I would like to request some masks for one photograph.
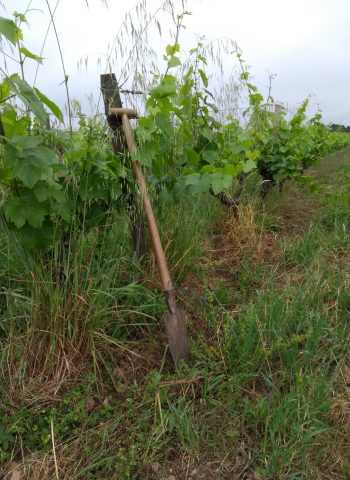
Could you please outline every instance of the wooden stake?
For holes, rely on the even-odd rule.
[[[117,155],[124,154],[127,149],[125,138],[122,127],[121,120],[109,110],[116,108],[123,108],[115,73],[101,75],[100,79],[101,85],[101,90],[104,101],[105,112],[109,126],[113,134],[113,150]],[[131,232],[134,250],[139,260],[148,252],[146,237],[144,220],[136,201],[133,193],[129,190],[127,182],[122,179],[122,192],[126,199],[127,207],[127,211],[130,219],[131,227]]]

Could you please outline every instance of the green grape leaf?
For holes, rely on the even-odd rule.
[[[155,122],[158,128],[160,128],[167,136],[171,136],[173,132],[173,127],[170,121],[169,117],[161,113],[158,113],[155,117]]]
[[[192,173],[190,174],[185,176],[184,178],[185,184],[186,186],[193,185],[194,185],[200,181],[201,175],[198,173]]]
[[[45,110],[41,101],[40,101],[32,87],[24,80],[19,77],[17,73],[6,78],[5,81],[9,86],[11,91],[30,109],[37,118],[42,125],[47,118],[47,114]]]
[[[45,217],[49,212],[48,206],[44,203],[37,203],[33,201],[32,204],[29,204],[29,215],[27,216],[27,220],[28,224],[35,228],[41,228],[43,222],[45,218]]]
[[[191,192],[195,194],[197,193],[201,193],[208,192],[210,188],[211,183],[211,179],[209,174],[206,174],[202,175],[198,182],[192,185],[191,188]]]
[[[50,194],[49,188],[46,182],[39,181],[35,186],[33,189],[33,192],[39,202],[42,202],[48,199]]]
[[[247,86],[250,90],[250,91],[254,92],[258,92],[256,91],[258,90],[256,86],[248,82],[247,85]]]
[[[1,114],[1,122],[3,126],[5,136],[9,139],[11,139],[13,135],[14,125],[15,127],[17,117],[15,109],[10,106],[2,111]]]
[[[257,107],[262,103],[264,99],[262,95],[259,93],[252,93],[254,94],[250,94],[249,97],[250,104]]]
[[[54,153],[45,147],[38,147],[25,151],[21,154],[17,154],[15,161],[13,162],[12,175],[19,178],[31,190],[38,181],[46,176],[50,177],[50,165],[56,163],[56,158]]]
[[[202,152],[202,157],[207,163],[211,164],[215,164],[215,163],[217,160],[218,156],[218,152],[214,150],[206,149]]]
[[[238,172],[237,170],[237,166],[232,164],[226,164],[224,167],[223,172],[228,175],[235,176],[236,176]]]
[[[20,151],[30,151],[35,148],[39,146],[42,142],[43,141],[43,137],[38,135],[32,135],[30,136],[16,136],[13,138],[13,142],[19,150]]]
[[[62,188],[60,184],[54,181],[48,184],[46,181],[39,180],[36,184],[33,189],[33,193],[39,202],[43,202],[52,197],[56,202],[65,202],[65,196],[61,189]]]
[[[5,205],[4,208],[6,219],[11,221],[15,224],[17,228],[21,228],[25,223],[27,218],[25,209],[23,207],[23,200],[19,197],[8,200]]]
[[[261,152],[258,150],[247,150],[246,153],[246,157],[250,160],[256,160],[261,157]]]
[[[48,148],[43,146],[40,146],[28,152],[27,151],[25,152],[27,156],[32,156],[38,159],[41,163],[47,167],[47,166],[51,166],[57,164],[57,158],[54,152]],[[45,170],[47,170],[46,167]]]
[[[42,62],[43,58],[34,54],[31,52],[26,48],[22,46],[20,49],[20,51],[25,57],[30,58],[42,64]]]
[[[230,187],[232,183],[232,176],[230,175],[219,173],[215,173],[211,175],[211,182],[213,193],[216,195],[226,189]]]
[[[166,48],[166,53],[168,56],[172,56],[179,52],[180,50],[180,46],[179,44],[176,44],[172,45],[167,45]]]
[[[55,229],[53,225],[50,221],[46,220],[40,229],[34,228],[26,223],[19,231],[21,241],[24,247],[29,250],[44,248],[53,243],[55,236]]]
[[[176,79],[174,76],[170,75],[165,75],[164,79],[160,85],[151,90],[151,96],[154,98],[173,97],[176,93]]]
[[[250,159],[249,159],[244,163],[243,167],[243,171],[244,173],[248,173],[252,171],[252,170],[256,168],[256,162]]]
[[[185,154],[187,158],[188,163],[193,166],[198,166],[200,162],[200,158],[198,154],[193,149],[189,149],[187,150],[186,150]]]
[[[172,56],[168,62],[168,68],[174,68],[182,64],[179,58],[175,56]]]
[[[16,26],[15,22],[9,19],[4,17],[0,17],[0,35],[2,35],[15,46],[18,39],[22,39],[22,33],[20,29]]]
[[[10,96],[10,90],[8,85],[4,82],[0,83],[0,102],[2,102]]]
[[[10,106],[8,104],[6,109],[4,109],[1,115],[1,119],[4,129],[6,138],[11,139],[15,136],[25,135],[29,125],[29,119],[26,117],[18,118],[15,110]]]
[[[215,138],[215,134],[212,130],[212,129],[204,127],[201,131],[201,135],[203,135],[207,140],[211,141]]]
[[[215,166],[210,164],[206,165],[204,165],[200,170],[201,173],[210,173],[210,174],[215,172]]]
[[[34,228],[40,228],[46,216],[49,213],[48,204],[39,202],[31,192],[29,192],[20,197],[14,197],[6,202],[4,208],[6,218],[15,224],[17,228],[21,228],[26,222]]]
[[[240,76],[241,80],[246,81],[249,79],[249,72],[245,71],[243,72],[242,72]]]
[[[202,69],[198,69],[198,71],[200,75],[203,85],[207,88],[208,86],[208,78],[204,71]]]
[[[59,107],[51,100],[43,94],[40,90],[35,87],[34,86],[34,90],[39,99],[46,105],[60,122],[63,122],[63,114]]]

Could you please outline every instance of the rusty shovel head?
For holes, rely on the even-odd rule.
[[[172,313],[168,313],[165,317],[165,326],[169,344],[169,348],[174,361],[176,366],[180,361],[189,362],[190,358],[186,322],[186,318],[185,311],[180,308],[176,308]]]

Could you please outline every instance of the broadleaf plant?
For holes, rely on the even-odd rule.
[[[0,85],[1,102],[0,107],[0,128],[1,140],[0,151],[1,215],[8,228],[17,232],[25,248],[32,250],[53,247],[54,243],[69,238],[71,232],[91,228],[105,219],[111,209],[118,207],[121,194],[121,182],[128,174],[121,157],[114,156],[103,125],[95,119],[80,119],[79,130],[71,134],[54,128],[47,130],[47,108],[51,111],[59,122],[63,122],[63,113],[56,104],[37,88],[30,86],[24,77],[23,57],[38,62],[43,61],[40,57],[32,53],[20,42],[22,35],[19,25],[25,21],[25,16],[15,13],[15,21],[8,19],[0,19],[0,34],[13,44],[17,45],[22,75],[15,73],[8,75],[4,73]]]

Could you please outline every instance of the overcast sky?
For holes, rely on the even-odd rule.
[[[236,41],[251,69],[255,84],[266,94],[268,81],[268,72],[277,74],[273,84],[273,97],[293,108],[311,93],[313,105],[320,104],[326,122],[350,124],[350,0],[253,0],[247,1],[225,0],[188,0],[187,8],[193,14],[185,19],[186,29],[182,42],[186,48],[194,45],[194,34],[203,34],[209,39],[229,37]],[[108,6],[101,0],[89,0],[89,9],[85,0],[60,0],[55,15],[55,22],[60,41],[72,97],[79,99],[87,109],[86,97],[91,94],[97,99],[99,94],[99,75],[105,71],[108,47],[113,41],[127,12],[135,5],[135,1],[107,0]],[[62,106],[65,101],[64,85],[59,85],[64,79],[59,53],[53,29],[51,28],[43,54],[45,61],[38,74],[37,85]],[[24,45],[39,54],[49,22],[49,16],[46,0],[32,0],[30,8],[35,9],[26,15],[31,26],[30,30],[24,29]],[[3,0],[8,15],[15,10],[22,12],[26,10],[29,0]],[[150,44],[161,56],[167,43],[166,35],[161,39],[151,32]],[[148,0],[150,12],[155,12],[163,0]],[[34,72],[27,64],[28,81],[32,83]],[[181,13],[181,1],[173,0],[175,5]],[[56,7],[57,0],[49,0],[52,10]],[[163,27],[166,20],[161,14],[159,18]],[[78,70],[77,65],[80,60],[83,66]],[[87,56],[89,60],[87,68],[84,61]],[[227,65],[227,73],[233,65]]]

